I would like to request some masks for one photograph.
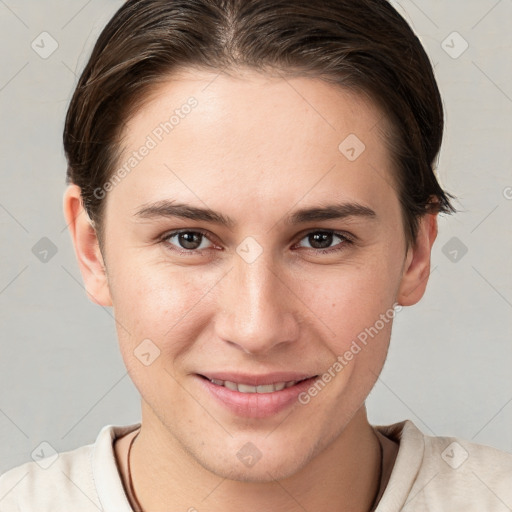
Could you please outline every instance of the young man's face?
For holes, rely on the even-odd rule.
[[[270,480],[294,474],[337,438],[364,410],[364,403],[384,363],[390,337],[394,303],[406,305],[417,302],[425,289],[436,216],[427,216],[421,222],[418,249],[407,251],[396,181],[382,133],[382,114],[364,98],[318,80],[269,78],[251,71],[236,77],[195,72],[161,86],[148,104],[127,123],[121,167],[131,159],[130,172],[106,194],[104,255],[109,287],[84,272],[88,290],[102,305],[112,301],[123,359],[142,397],[143,424],[161,446],[174,446],[217,475],[244,480]],[[211,210],[233,222],[230,226],[214,221],[158,214],[150,207],[165,203]],[[297,211],[339,206],[338,217],[299,218]],[[192,108],[182,107],[191,96],[197,101]],[[178,110],[172,126],[161,127]],[[330,375],[315,387],[315,376]],[[170,235],[175,229],[187,232],[183,237]],[[309,382],[290,385],[307,377]]]

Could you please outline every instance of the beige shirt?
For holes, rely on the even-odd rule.
[[[375,426],[376,431],[393,442],[385,442],[384,446],[392,455],[394,443],[398,444],[398,452],[393,466],[388,468],[390,474],[375,512],[415,511],[420,512],[512,512],[512,455],[492,448],[451,437],[435,437],[424,435],[410,420],[388,426]],[[116,460],[114,445],[116,440],[137,430],[140,424],[125,426],[106,425],[100,432],[95,443],[62,453],[57,456],[23,464],[4,473],[0,478],[0,512],[129,512],[133,512],[124,489],[120,472]],[[385,467],[383,481],[387,480]]]

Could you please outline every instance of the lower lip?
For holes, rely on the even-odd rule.
[[[298,401],[298,396],[310,387],[318,377],[313,377],[302,381],[288,388],[282,390],[269,393],[243,393],[238,391],[234,391],[223,386],[217,385],[205,378],[198,376],[200,382],[214,398],[215,398],[223,405],[237,415],[250,418],[265,418],[279,413]]]

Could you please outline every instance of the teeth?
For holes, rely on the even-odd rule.
[[[257,394],[258,393],[270,393],[275,391],[275,386],[271,384],[267,384],[269,385],[260,385],[256,387]]]
[[[279,383],[263,385],[254,386],[245,384],[228,381],[224,381],[217,379],[210,379],[211,382],[217,385],[223,386],[233,391],[237,391],[243,393],[262,393],[260,394],[270,393],[294,386],[298,381],[279,382]]]
[[[275,389],[276,391],[280,391],[280,390],[284,389],[285,385],[286,385],[285,382],[281,382],[281,383],[274,384]]]
[[[238,386],[238,391],[244,393],[253,393],[257,392],[257,388],[256,386],[252,386],[239,383]]]
[[[238,388],[236,383],[228,381],[225,381],[224,384],[225,387],[229,389],[234,391],[238,391]]]

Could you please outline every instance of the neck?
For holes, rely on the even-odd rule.
[[[242,509],[284,511],[322,510],[326,512],[340,512],[352,510],[369,511],[378,493],[381,467],[381,450],[379,442],[367,418],[364,405],[354,416],[341,434],[329,445],[296,473],[285,479],[262,482],[235,481],[223,478],[202,467],[152,415],[147,409],[143,413],[142,427],[132,448],[130,458],[130,468],[135,494],[144,511],[165,509],[180,510],[201,510],[206,508],[211,512],[232,512]]]

